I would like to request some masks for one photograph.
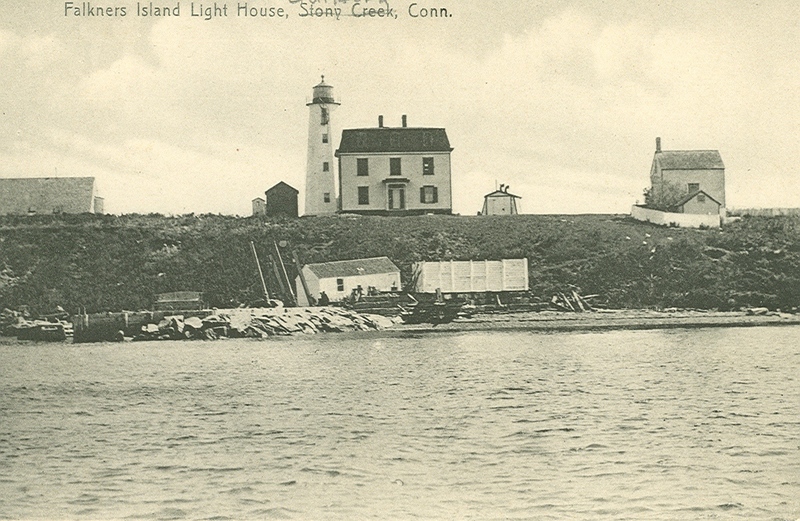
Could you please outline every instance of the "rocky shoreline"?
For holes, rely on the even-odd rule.
[[[170,317],[164,319],[161,324],[142,328],[142,335],[135,340],[212,340],[230,338],[262,338],[288,337],[312,334],[337,333],[344,335],[368,335],[388,337],[412,334],[511,331],[523,331],[547,333],[591,331],[780,326],[800,325],[800,314],[758,311],[724,311],[681,310],[669,311],[637,310],[605,310],[588,313],[570,313],[554,311],[491,313],[479,313],[442,324],[409,324],[377,315],[368,315],[332,308],[298,308],[292,311],[286,310],[227,310],[202,321],[203,327],[189,319]],[[9,337],[0,337],[0,344],[25,343],[30,341]],[[225,334],[219,334],[220,317],[225,326]]]

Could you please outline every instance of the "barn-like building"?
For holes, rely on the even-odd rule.
[[[21,215],[52,214],[65,213],[69,214],[86,213],[103,213],[103,198],[97,196],[97,189],[94,177],[35,177],[33,178],[6,178],[0,179],[0,215],[14,214]]]

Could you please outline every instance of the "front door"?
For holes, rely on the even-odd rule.
[[[403,185],[389,185],[388,190],[388,210],[401,210],[405,209],[405,190]]]

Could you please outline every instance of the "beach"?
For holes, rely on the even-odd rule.
[[[665,311],[621,309],[582,313],[572,313],[552,311],[497,313],[479,313],[467,318],[460,318],[450,323],[434,325],[429,324],[411,325],[402,325],[392,329],[406,331],[411,330],[420,332],[424,331],[433,332],[437,331],[520,330],[549,332],[554,331],[641,330],[656,329],[715,327],[743,327],[789,325],[800,325],[800,315],[787,313],[771,312],[760,314],[744,311],[721,311],[687,310]]]

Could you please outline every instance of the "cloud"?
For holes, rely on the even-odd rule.
[[[211,211],[249,214],[249,201],[281,179],[303,190],[308,97],[320,74],[325,74],[342,103],[333,116],[338,129],[375,125],[379,113],[392,125],[407,113],[411,125],[445,127],[452,143],[455,211],[473,214],[496,181],[513,185],[528,212],[626,211],[647,183],[654,138],[660,135],[668,148],[717,148],[724,154],[731,204],[766,201],[798,205],[793,152],[798,149],[798,60],[786,51],[797,38],[797,28],[759,10],[755,19],[710,8],[694,13],[702,18],[688,22],[682,10],[652,9],[624,2],[601,9],[593,4],[546,2],[532,6],[497,7],[491,14],[470,4],[451,21],[366,22],[362,20],[217,20],[207,23],[185,17],[143,23],[126,20],[114,27],[73,23],[31,32],[0,31],[0,60],[4,69],[21,72],[0,79],[0,96],[5,108],[0,124],[0,174],[59,172],[99,176],[111,211]],[[769,36],[746,29],[750,22],[759,27],[777,22],[781,31]],[[772,186],[792,188],[779,194]],[[513,18],[508,28],[498,21]]]

